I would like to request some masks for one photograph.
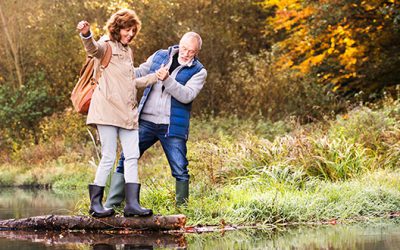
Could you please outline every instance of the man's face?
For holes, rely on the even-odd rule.
[[[192,60],[198,53],[198,42],[196,38],[192,37],[182,38],[179,44],[179,61],[186,63]]]

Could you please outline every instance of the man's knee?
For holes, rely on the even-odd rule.
[[[188,161],[185,155],[183,154],[178,153],[178,154],[173,155],[173,157],[170,157],[169,162],[171,170],[172,176],[176,178],[177,181],[188,181],[189,179],[188,166]]]
[[[189,181],[190,177],[189,173],[188,175],[188,170],[186,169],[180,169],[182,170],[176,169],[172,169],[172,176],[178,181]]]

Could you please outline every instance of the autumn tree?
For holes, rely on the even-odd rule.
[[[398,84],[400,80],[400,75],[396,72],[400,65],[400,59],[398,55],[400,51],[399,38],[400,5],[397,1],[391,0],[387,1],[381,0],[366,1],[350,0],[321,0],[317,1],[301,0],[265,0],[263,4],[264,8],[274,11],[274,15],[267,19],[266,34],[275,38],[274,52],[278,55],[275,65],[279,70],[291,69],[302,75],[313,75],[318,77],[319,81],[339,93],[354,93],[361,90],[368,93],[373,93],[385,86]]]

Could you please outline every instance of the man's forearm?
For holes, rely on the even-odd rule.
[[[207,76],[207,72],[204,68],[198,73],[196,74],[184,85],[181,84],[174,79],[170,77],[163,81],[163,85],[164,85],[166,91],[170,94],[176,99],[180,102],[185,103],[189,103],[193,101],[197,96],[203,87]]]

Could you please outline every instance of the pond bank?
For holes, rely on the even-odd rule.
[[[256,178],[246,179],[209,189],[204,183],[192,182],[189,206],[185,208],[178,208],[174,206],[174,193],[170,193],[174,188],[174,183],[165,181],[156,183],[148,182],[143,183],[142,202],[143,206],[152,208],[156,214],[185,214],[188,218],[187,225],[252,225],[256,223],[260,225],[296,224],[328,222],[334,223],[340,221],[350,221],[356,218],[364,218],[386,217],[390,215],[397,218],[397,213],[400,209],[400,172],[396,170],[378,170],[347,181],[329,182],[315,179],[304,182],[302,187],[288,183],[272,184]],[[87,215],[89,200],[86,196],[87,185],[86,183],[76,190],[81,194],[75,202],[74,215]],[[70,192],[73,187],[66,189],[54,189],[61,193]],[[117,209],[117,213],[123,212]]]

